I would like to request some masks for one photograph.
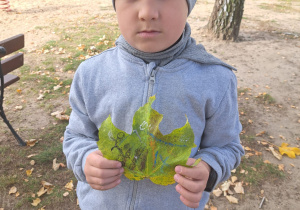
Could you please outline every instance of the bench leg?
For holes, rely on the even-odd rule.
[[[6,124],[16,139],[21,146],[26,146],[26,144],[20,137],[11,125],[7,119],[3,110],[3,107],[1,107],[1,109],[0,114],[3,120]]]

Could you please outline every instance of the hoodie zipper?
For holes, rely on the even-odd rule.
[[[149,81],[147,97],[147,103],[149,99],[149,97],[151,97],[153,93],[153,90],[155,82],[155,76],[157,72],[156,67],[154,67],[151,71]],[[134,210],[134,206],[136,198],[137,192],[137,185],[138,185],[137,181],[134,181],[133,186],[132,198],[130,204],[129,210]]]
[[[157,72],[156,67],[152,69],[150,74],[149,83],[148,90],[147,99],[147,103],[149,99],[149,97],[151,97],[153,93],[153,90],[155,82],[155,76]]]

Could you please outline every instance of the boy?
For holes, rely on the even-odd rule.
[[[196,1],[195,0],[114,0],[113,4],[116,11],[121,35],[116,43],[116,47],[108,50],[82,63],[76,72],[70,93],[70,103],[72,107],[72,111],[69,124],[65,132],[64,149],[68,165],[73,171],[78,180],[77,191],[80,207],[84,209],[163,209],[203,209],[209,198],[209,193],[219,182],[227,179],[232,169],[237,167],[244,152],[240,144],[239,135],[241,128],[238,115],[236,84],[236,79],[231,67],[207,53],[202,46],[197,46],[190,36],[190,28],[186,21]],[[120,162],[106,159],[98,149],[97,144],[98,138],[97,134],[102,122],[110,115],[113,123],[116,127],[131,134],[134,113],[147,102],[148,98],[153,95],[157,97],[151,107],[163,115],[163,119],[159,127],[160,131],[165,135],[184,125],[187,117],[194,132],[196,148],[192,149],[187,165],[191,165],[199,158],[203,159],[198,165],[192,168],[176,165],[174,178],[177,184],[165,186],[155,185],[148,179],[133,181],[122,176],[124,170]]]

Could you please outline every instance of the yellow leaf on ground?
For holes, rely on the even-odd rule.
[[[40,210],[45,210],[45,207],[47,206],[44,206],[39,209]]]
[[[229,201],[231,203],[238,204],[238,199],[232,196],[226,196],[226,197]]]
[[[72,191],[74,186],[73,184],[73,180],[72,180],[65,185],[65,189],[69,191]]]
[[[39,141],[35,139],[30,139],[32,140],[27,140],[26,143],[26,145],[31,147],[35,146],[35,144]]]
[[[21,194],[19,192],[16,192],[15,196],[17,197]]]
[[[31,160],[30,163],[30,165],[35,165],[35,161],[33,160]]]
[[[66,192],[62,195],[65,197],[69,195],[69,192]]]
[[[26,172],[27,176],[31,176],[32,173],[34,169],[33,167],[31,170],[26,170]]]
[[[17,188],[14,186],[10,188],[12,189],[9,190],[9,194],[13,194],[17,192]]]
[[[268,160],[262,161],[266,164],[270,164],[272,163]]]
[[[34,206],[37,206],[41,201],[41,199],[39,198],[35,198],[37,199],[33,200],[33,203],[30,203]]]
[[[280,148],[279,146],[279,151],[281,155],[285,154],[289,157],[292,158],[296,158],[296,155],[300,155],[300,149],[296,147],[286,147],[290,144],[284,143],[282,143]]]
[[[274,156],[278,159],[281,160],[282,159],[282,155],[278,152],[272,147],[269,147],[269,148]]]

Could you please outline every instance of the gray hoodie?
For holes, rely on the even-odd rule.
[[[66,156],[68,168],[72,169],[78,181],[77,191],[80,207],[87,210],[97,209],[102,210],[129,210],[133,209],[142,210],[150,209],[159,210],[171,209],[175,210],[190,209],[181,202],[175,189],[175,185],[162,186],[153,184],[150,180],[132,181],[122,176],[122,183],[111,190],[99,191],[92,189],[87,182],[83,170],[87,156],[92,152],[97,150],[98,132],[102,122],[110,115],[115,126],[127,133],[131,133],[133,118],[136,111],[147,102],[148,97],[156,94],[156,99],[152,105],[154,109],[164,116],[159,128],[164,135],[170,133],[175,129],[185,125],[187,117],[194,132],[196,148],[192,149],[190,157],[200,158],[211,166],[217,175],[215,185],[229,178],[232,169],[238,166],[244,152],[240,143],[239,134],[241,130],[237,101],[237,81],[234,73],[225,65],[219,65],[214,62],[200,62],[178,56],[163,66],[157,64],[161,62],[146,62],[130,53],[121,47],[117,46],[87,60],[80,65],[75,75],[70,92],[70,102],[72,109],[69,124],[66,129],[63,145],[63,150]],[[204,192],[198,209],[203,209],[209,198],[209,192]],[[203,50],[199,56],[205,58],[212,58]]]

